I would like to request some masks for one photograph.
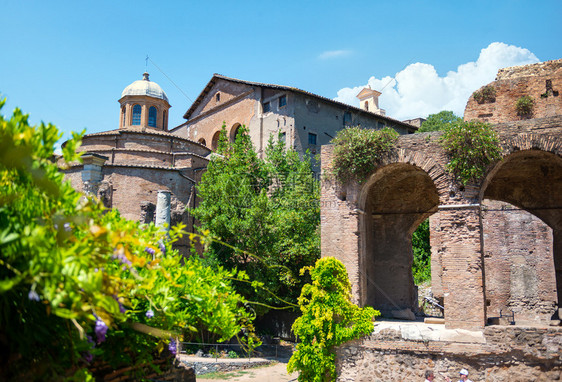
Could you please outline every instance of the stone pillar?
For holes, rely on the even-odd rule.
[[[158,192],[156,208],[156,217],[155,222],[156,226],[162,227],[165,223],[167,225],[165,229],[169,230],[170,223],[171,219],[170,220],[171,212],[171,192],[166,190],[159,190]]]
[[[485,302],[483,276],[483,266],[481,240],[482,231],[481,226],[480,212],[478,208],[471,207],[464,209],[443,209],[438,212],[443,246],[443,252],[441,258],[443,270],[442,284],[445,310],[444,314],[446,328],[482,329],[485,325]]]
[[[90,195],[97,196],[97,192],[102,178],[102,167],[104,163],[108,160],[108,157],[102,156],[98,154],[90,153],[82,155],[83,165],[82,175],[83,189],[85,194]]]

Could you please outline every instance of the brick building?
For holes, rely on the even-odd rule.
[[[195,186],[208,163],[207,155],[212,151],[203,145],[185,138],[179,137],[168,132],[168,111],[170,107],[166,94],[158,84],[149,80],[149,75],[145,73],[142,80],[136,81],[125,88],[119,100],[120,106],[119,129],[86,135],[79,150],[85,152],[83,164],[73,163],[64,172],[76,190],[91,192],[99,197],[108,208],[117,208],[125,218],[147,222],[154,222],[158,191],[166,191],[170,193],[171,214],[171,223],[184,222],[191,231],[194,222],[185,210],[186,206],[195,206]]]
[[[185,114],[184,117],[187,121],[171,130],[173,134],[198,142],[214,150],[216,148],[221,127],[224,121],[231,142],[235,137],[238,129],[242,124],[247,127],[254,146],[259,154],[263,155],[268,140],[272,135],[276,140],[278,135],[291,147],[301,154],[308,150],[313,154],[319,153],[320,146],[328,144],[338,131],[347,126],[358,126],[379,129],[386,126],[394,129],[401,134],[415,133],[417,127],[385,116],[384,111],[378,107],[378,92],[366,88],[359,94],[361,109],[291,87],[244,81],[215,74]]]

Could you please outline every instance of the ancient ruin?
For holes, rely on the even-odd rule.
[[[380,322],[372,335],[341,348],[338,359],[340,381],[378,381],[419,379],[424,368],[433,368],[453,376],[462,366],[472,369],[471,379],[481,381],[549,381],[561,378],[562,362],[562,330],[560,326],[562,299],[562,99],[558,93],[562,86],[562,59],[538,64],[499,70],[497,79],[468,100],[464,118],[491,122],[501,141],[503,158],[490,166],[481,181],[463,186],[445,169],[448,158],[439,143],[440,132],[401,136],[395,149],[364,183],[339,184],[326,175],[322,185],[321,214],[322,256],[335,256],[346,265],[353,287],[354,299],[358,304],[375,306],[387,317],[412,321]],[[426,218],[430,219],[430,239],[432,250],[432,291],[444,308],[443,325],[414,322],[415,316],[419,311],[417,289],[413,282],[411,237],[414,230]],[[322,172],[329,175],[334,147],[325,145],[322,149]],[[527,95],[532,101],[531,112],[518,112],[518,99]]]

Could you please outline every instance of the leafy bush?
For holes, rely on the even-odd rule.
[[[477,121],[461,122],[453,125],[446,129],[439,141],[449,157],[449,161],[445,167],[463,184],[481,179],[488,165],[494,161],[501,158],[501,150],[497,135],[489,124]]]
[[[29,126],[27,115],[16,109],[10,119],[0,116],[0,380],[60,380],[70,376],[79,381],[92,379],[89,369],[101,370],[105,364],[111,369],[125,365],[130,367],[129,373],[138,381],[146,371],[152,371],[152,358],[175,353],[177,345],[176,340],[184,334],[204,328],[224,339],[230,338],[251,322],[252,316],[244,307],[246,301],[234,291],[228,280],[238,276],[233,272],[205,267],[196,255],[187,260],[171,248],[171,243],[182,235],[181,226],[173,228],[168,235],[153,225],[143,226],[120,217],[118,212],[104,210],[102,204],[75,191],[51,161],[54,145],[61,135],[53,125]],[[76,134],[62,150],[66,162],[80,160],[75,151],[81,137]]]
[[[309,270],[312,278],[312,284],[308,284],[303,287],[299,302],[302,314],[293,324],[292,329],[300,342],[286,367],[289,372],[299,371],[298,381],[309,382],[318,382],[334,380],[336,376],[335,363],[335,348],[346,342],[371,333],[374,326],[373,321],[380,313],[370,307],[360,308],[351,302],[351,288],[345,267],[340,261],[332,257],[326,257],[318,260],[314,267],[303,268],[302,272]]]
[[[495,102],[496,96],[496,91],[494,87],[490,85],[486,85],[488,86],[485,86],[479,90],[473,93],[473,98],[476,100],[478,104],[482,104],[488,102],[490,103]]]
[[[531,115],[533,110],[534,105],[534,101],[530,96],[526,95],[521,97],[516,101],[516,107],[517,115],[525,117]]]
[[[339,131],[336,136],[331,142],[335,145],[334,150],[333,169],[336,179],[342,182],[346,182],[350,180],[355,180],[359,182],[365,181],[369,175],[373,172],[384,156],[392,150],[399,136],[397,132],[389,128],[385,128],[380,130],[366,129],[359,127],[351,127]]]
[[[235,283],[237,290],[255,304],[256,313],[263,314],[272,307],[285,307],[289,304],[296,305],[301,288],[307,282],[306,278],[299,278],[299,269],[313,264],[320,256],[320,241],[318,228],[320,223],[319,200],[319,183],[314,178],[307,155],[301,160],[298,153],[291,149],[287,150],[283,142],[270,140],[266,150],[265,159],[260,159],[254,149],[245,127],[240,128],[235,143],[229,144],[224,125],[220,137],[216,157],[211,161],[197,188],[201,201],[198,207],[190,211],[200,221],[202,227],[218,240],[210,245],[215,262],[229,269],[239,269],[245,271],[255,283]]]

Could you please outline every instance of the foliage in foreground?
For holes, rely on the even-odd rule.
[[[308,284],[303,287],[299,302],[302,314],[294,323],[292,329],[300,342],[297,347],[287,366],[288,372],[299,371],[298,380],[304,382],[320,382],[334,380],[336,376],[335,359],[335,348],[344,343],[371,333],[374,327],[373,321],[380,313],[370,307],[360,308],[351,302],[351,288],[345,267],[339,260],[331,257],[326,257],[318,260],[314,267],[308,267],[302,270],[309,270],[311,274],[312,284]]]
[[[359,127],[351,127],[338,131],[336,137],[331,141],[334,145],[333,173],[337,180],[341,182],[346,182],[351,180],[355,180],[359,182],[364,182],[367,178],[376,168],[385,155],[389,153],[394,147],[399,135],[395,130],[386,127],[380,130],[366,129]]]
[[[448,127],[440,138],[440,142],[449,157],[449,161],[446,166],[447,170],[451,172],[461,183],[465,185],[470,182],[480,180],[489,164],[501,158],[501,149],[497,135],[489,124],[478,121],[472,121],[470,122],[462,122],[454,124]]]
[[[195,255],[186,261],[170,246],[181,234],[181,226],[171,230],[168,237],[154,225],[144,226],[121,218],[117,212],[104,210],[101,204],[76,192],[51,161],[54,145],[61,136],[55,126],[49,125],[30,126],[27,117],[17,109],[9,120],[0,115],[0,380],[88,380],[92,378],[90,371],[102,365],[111,367],[130,366],[129,376],[139,381],[145,373],[159,370],[152,363],[153,358],[176,352],[176,339],[204,328],[224,339],[233,337],[253,318],[244,308],[245,300],[234,291],[227,280],[237,276],[230,271],[205,267]],[[81,136],[75,135],[62,150],[67,162],[80,159],[75,152]]]
[[[197,190],[202,202],[191,212],[200,222],[203,229],[207,230],[218,240],[210,245],[217,263],[229,269],[244,270],[260,288],[257,290],[247,283],[236,283],[237,290],[250,300],[256,303],[257,314],[265,313],[268,307],[296,305],[299,293],[306,280],[298,277],[301,267],[312,265],[319,257],[320,243],[318,228],[320,220],[319,205],[319,186],[313,175],[308,157],[301,159],[298,153],[291,149],[286,150],[284,142],[275,143],[270,139],[264,160],[258,158],[245,127],[240,128],[234,143],[229,143],[223,125],[216,155],[210,162]]]
[[[427,119],[423,122],[421,126],[417,131],[417,133],[436,131],[442,131],[451,126],[452,124],[462,122],[462,118],[458,117],[451,111],[444,110],[440,112],[435,114],[430,114]]]

